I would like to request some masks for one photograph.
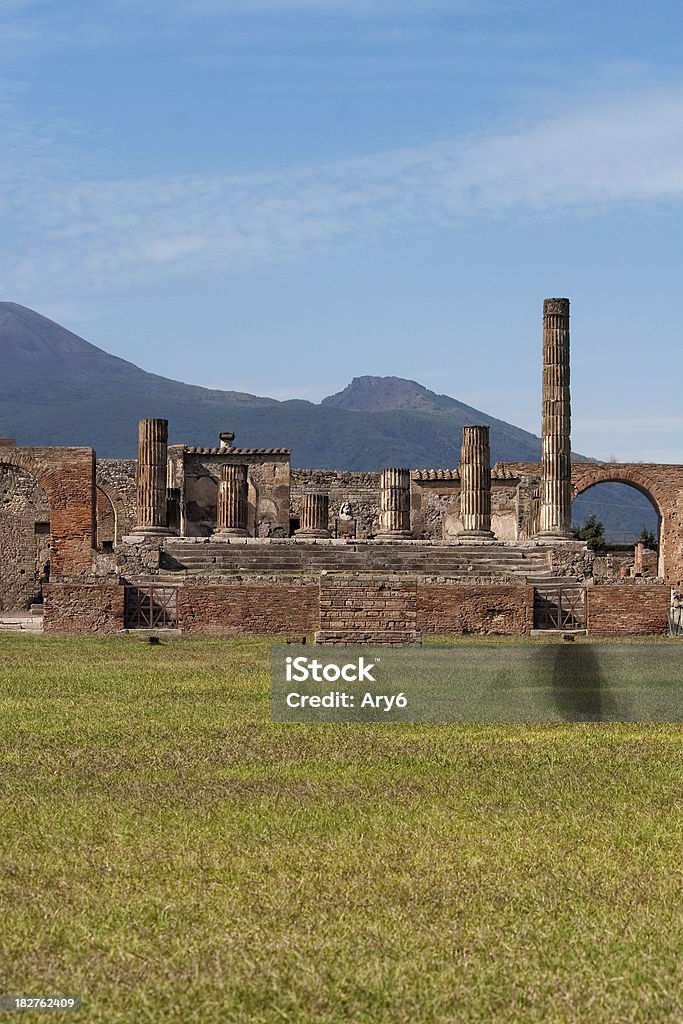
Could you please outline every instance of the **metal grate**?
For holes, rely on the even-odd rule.
[[[125,586],[125,628],[132,629],[177,628],[177,588],[169,587],[147,587]]]
[[[586,629],[586,593],[584,587],[560,586],[535,588],[534,595],[534,629],[560,630]]]

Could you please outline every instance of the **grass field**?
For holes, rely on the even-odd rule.
[[[80,995],[85,1009],[60,1015],[23,1013],[22,1021],[152,1022],[353,1024],[528,1024],[633,1024],[683,1021],[681,982],[683,939],[683,727],[676,725],[519,725],[275,724],[269,719],[269,642],[257,640],[173,641],[154,646],[129,639],[77,640],[0,636],[2,767],[0,994]]]

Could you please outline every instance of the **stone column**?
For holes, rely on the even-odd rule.
[[[410,470],[403,468],[386,468],[381,471],[380,485],[381,489],[380,522],[380,529],[377,534],[377,539],[387,540],[396,539],[410,539],[412,535],[410,527]]]
[[[247,535],[248,482],[247,475],[247,466],[243,464],[227,464],[221,465],[217,499],[217,528],[214,532],[213,537],[219,539]]]
[[[540,532],[537,536],[559,539],[571,539],[571,513],[570,372],[569,300],[565,298],[549,298],[544,301],[543,343],[542,426],[542,474]]]
[[[300,527],[295,533],[296,537],[325,538],[330,538],[329,523],[329,495],[320,493],[307,493],[302,496],[300,506]]]
[[[136,470],[136,525],[132,534],[147,536],[168,535],[167,492],[167,461],[168,421],[164,419],[142,419],[138,425],[138,454]]]
[[[458,536],[464,539],[491,539],[493,535],[491,528],[491,478],[489,432],[489,427],[484,425],[463,426],[463,435],[460,464],[461,490],[461,516],[463,527]]]

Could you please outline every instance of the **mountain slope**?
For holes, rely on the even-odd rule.
[[[16,437],[19,444],[91,444],[101,456],[132,456],[135,452],[136,420],[145,417],[166,417],[169,421],[171,442],[214,445],[221,430],[235,430],[238,445],[292,447],[294,466],[370,470],[389,464],[417,466],[452,466],[457,464],[462,424],[474,422],[491,423],[492,459],[538,459],[541,441],[533,435],[444,396],[438,396],[418,384],[398,378],[357,378],[346,390],[317,404],[298,400],[283,402],[236,392],[218,391],[185,384],[143,371],[131,363],[108,354],[37,313],[13,303],[0,303],[0,354],[4,371],[0,380],[0,435]]]

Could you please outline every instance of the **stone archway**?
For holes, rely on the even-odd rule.
[[[683,580],[683,465],[637,463],[572,463],[572,499],[598,483],[622,483],[634,487],[647,497],[656,510],[660,521],[660,539],[659,574],[674,586],[680,586]]]
[[[89,448],[18,447],[4,444],[0,449],[0,464],[13,466],[28,473],[35,478],[47,495],[50,511],[51,574],[66,575],[89,571],[92,566],[93,550],[95,546],[95,452]]]

